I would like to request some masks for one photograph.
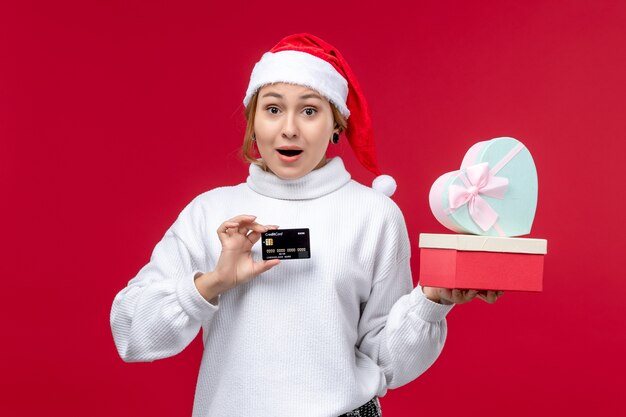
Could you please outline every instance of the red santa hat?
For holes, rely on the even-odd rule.
[[[314,89],[334,104],[347,121],[346,137],[361,164],[376,176],[372,186],[390,197],[396,190],[395,180],[387,175],[382,175],[376,159],[371,117],[368,106],[359,84],[353,72],[338,50],[323,40],[311,34],[304,33],[286,36],[257,62],[252,72],[248,88],[243,102],[246,107],[254,95],[263,85],[280,82],[302,85]]]

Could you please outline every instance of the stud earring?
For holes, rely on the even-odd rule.
[[[334,133],[331,139],[331,143],[336,144],[339,142],[339,133]]]

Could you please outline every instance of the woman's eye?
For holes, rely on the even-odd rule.
[[[311,116],[315,114],[317,111],[316,109],[312,108],[306,108],[304,111],[307,116]]]
[[[267,110],[272,114],[278,114],[279,110],[277,107],[271,106],[272,107],[268,107]]]

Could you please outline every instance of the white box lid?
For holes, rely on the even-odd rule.
[[[475,251],[498,252],[516,253],[539,254],[547,254],[547,240],[543,239],[520,238],[500,237],[471,235],[457,234],[428,234],[422,233],[419,238],[419,248],[446,249],[452,249],[464,251]]]

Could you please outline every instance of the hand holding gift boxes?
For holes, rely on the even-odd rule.
[[[508,136],[477,143],[470,148],[463,159],[460,170],[447,173],[438,178],[430,190],[430,207],[437,220],[447,228],[464,235],[452,235],[420,234],[420,282],[422,286],[490,290],[542,291],[543,259],[547,251],[547,241],[542,239],[512,238],[530,233],[537,203],[537,173],[531,154],[521,142]]]

